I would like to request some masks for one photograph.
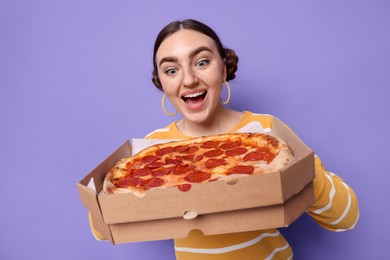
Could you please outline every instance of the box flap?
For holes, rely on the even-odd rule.
[[[86,207],[91,213],[96,215],[101,214],[101,212],[98,200],[97,201],[97,196],[95,192],[89,188],[79,183],[77,183],[77,187],[82,201],[85,208]]]
[[[91,180],[93,178],[96,191],[101,191],[105,174],[101,174],[107,172],[118,160],[126,156],[130,155],[131,146],[128,140],[106,159],[101,163],[78,183],[77,182],[77,187],[82,201],[84,206],[95,216],[102,215],[99,202],[95,191],[88,187]]]
[[[312,150],[305,144],[302,141],[291,129],[278,119],[275,116],[273,120],[272,133],[279,137],[286,142],[293,151],[293,155],[297,158],[303,157],[312,152]]]
[[[315,175],[314,157],[314,153],[310,152],[303,157],[299,161],[295,161],[290,165],[281,170],[281,184],[282,188],[281,188],[283,195],[283,202],[289,199],[304,188],[308,184],[314,179]]]
[[[110,226],[105,224],[100,214],[95,214],[91,213],[91,215],[93,226],[101,235],[109,241],[114,244],[115,244],[115,241],[113,236],[111,230]]]
[[[303,190],[289,199],[285,205],[285,226],[289,225],[294,221],[306,210],[310,207],[311,207],[314,202],[314,189],[313,184],[311,181]]]
[[[291,149],[295,160],[281,170],[281,176],[283,196],[283,201],[287,200],[300,191],[309,183],[314,179],[315,175],[314,156],[314,152],[289,128],[277,118],[274,117],[272,130],[275,135],[279,137],[287,143]]]
[[[108,171],[116,162],[125,157],[131,155],[131,145],[129,141],[128,139],[124,144],[123,144],[115,151],[102,162],[93,170],[78,183],[84,186],[87,186],[93,176],[96,189],[97,192],[101,192],[105,175]]]

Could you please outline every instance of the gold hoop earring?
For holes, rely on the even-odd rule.
[[[164,100],[165,102],[166,95],[164,94],[162,98],[162,108],[165,114],[169,116],[175,116],[177,113],[177,111],[178,113],[177,108],[174,113],[171,113],[167,112],[166,108],[165,107]]]
[[[224,105],[228,104],[228,103],[230,100],[231,92],[230,87],[227,81],[224,81],[225,85],[226,84],[228,92],[228,96],[226,101],[222,101],[222,102]]]

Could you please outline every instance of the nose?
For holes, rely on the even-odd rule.
[[[190,88],[196,87],[198,85],[199,81],[199,80],[196,74],[191,68],[183,70],[183,81],[182,81],[184,86]]]

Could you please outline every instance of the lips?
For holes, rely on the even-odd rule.
[[[203,107],[205,98],[206,98],[208,92],[204,88],[203,90],[197,89],[199,90],[194,90],[183,93],[183,94],[181,97],[181,98],[184,102],[185,103],[187,108],[193,111],[197,111]]]
[[[207,95],[207,91],[203,90],[205,91],[200,91],[184,94],[186,95],[181,96],[181,99],[186,103],[195,103],[203,101],[203,100],[206,96]]]

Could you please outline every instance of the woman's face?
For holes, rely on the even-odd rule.
[[[158,70],[158,75],[164,92],[171,102],[183,115],[185,119],[195,123],[203,123],[213,119],[216,109],[220,104],[220,96],[223,82],[226,77],[226,70],[224,62],[220,56],[217,47],[211,38],[203,34],[193,30],[182,29],[167,37],[160,46],[156,54],[156,62]]]

